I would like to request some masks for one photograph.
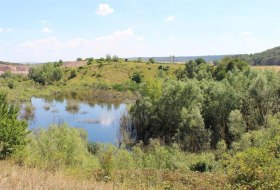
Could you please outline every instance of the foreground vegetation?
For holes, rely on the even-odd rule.
[[[115,60],[88,60],[87,65],[75,71],[71,68],[62,68],[58,63],[46,65],[32,69],[28,78],[21,77],[17,79],[12,75],[5,74],[1,84],[3,89],[16,99],[15,92],[19,93],[21,88],[30,87],[29,93],[35,93],[41,89],[42,93],[59,90],[56,94],[60,94],[61,98],[70,94],[62,92],[69,88],[71,93],[76,99],[92,96],[92,91],[79,94],[74,90],[87,88],[104,89],[108,92],[115,90],[120,92],[133,91],[137,101],[131,105],[127,114],[122,117],[121,126],[122,142],[119,147],[88,142],[87,135],[83,130],[69,127],[65,124],[58,126],[53,126],[38,131],[28,132],[26,123],[17,119],[19,109],[8,101],[14,99],[1,96],[0,109],[0,153],[1,163],[11,170],[34,172],[44,176],[47,180],[52,179],[51,175],[57,176],[56,180],[43,186],[56,187],[60,180],[75,180],[65,186],[58,186],[58,188],[82,188],[82,184],[90,189],[94,183],[101,188],[137,189],[280,189],[280,181],[280,73],[268,70],[260,71],[253,69],[244,61],[234,58],[226,58],[216,66],[211,65],[200,59],[188,62],[185,66],[176,65],[172,66],[152,63],[141,63],[119,62]],[[22,181],[12,174],[9,185],[16,188],[18,184],[12,180]],[[19,81],[9,85],[11,79]],[[5,176],[2,171],[0,177]]]

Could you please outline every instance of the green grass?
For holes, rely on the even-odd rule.
[[[72,93],[77,94],[79,100],[89,100],[98,99],[101,101],[113,102],[115,101],[119,102],[134,99],[137,95],[134,93],[139,89],[139,85],[132,81],[130,77],[134,72],[140,72],[144,75],[144,80],[149,79],[157,78],[159,74],[159,69],[160,65],[164,65],[169,66],[170,69],[164,73],[165,76],[171,78],[175,78],[174,71],[180,67],[180,64],[161,64],[157,63],[153,64],[133,62],[103,62],[100,64],[95,61],[92,64],[74,68],[73,67],[69,68],[62,67],[65,76],[63,80],[51,85],[47,85],[43,86],[25,78],[20,80],[13,80],[13,89],[9,86],[11,79],[6,79],[0,78],[0,92],[6,93],[11,101],[18,102],[24,102],[29,101],[31,96],[42,97],[48,97],[59,96],[70,97]],[[77,76],[71,78],[71,71],[77,69]]]

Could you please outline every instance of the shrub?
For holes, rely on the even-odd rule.
[[[15,157],[17,161],[21,159],[23,163],[28,166],[35,166],[45,168],[52,170],[56,170],[68,166],[86,168],[91,164],[90,158],[92,158],[88,152],[87,147],[86,134],[83,130],[75,128],[70,127],[65,124],[59,126],[55,125],[51,126],[46,130],[41,130],[35,134],[31,138],[31,142],[25,150],[25,152],[19,152]]]
[[[119,57],[116,55],[115,54],[112,58],[113,63],[114,62],[118,62],[119,61]]]
[[[99,160],[101,167],[102,168],[104,177],[109,177],[112,173],[114,165],[113,158],[113,150],[112,146],[105,146],[101,152],[100,150],[99,157],[98,155],[99,159]]]
[[[144,77],[142,73],[140,72],[135,71],[135,73],[134,71],[131,77],[130,75],[131,80],[137,83],[141,83],[143,79],[143,77]]]
[[[192,171],[205,172],[208,170],[212,171],[211,170],[212,168],[211,166],[207,166],[205,162],[202,162],[200,161],[190,166],[190,170]]]
[[[26,142],[26,135],[28,134],[27,127],[27,122],[18,120],[18,118],[19,108],[14,105],[10,105],[6,99],[6,95],[1,95],[0,93],[0,159],[5,159],[10,156],[17,151],[21,149],[25,146]]]
[[[149,58],[149,63],[155,63],[155,59],[153,58]]]
[[[70,78],[71,79],[76,77],[77,75],[77,71],[78,70],[75,69],[71,70],[69,79]]]
[[[8,82],[8,86],[11,90],[12,89],[15,87],[15,82],[13,80],[9,80]]]
[[[263,148],[250,148],[242,152],[239,152],[232,160],[229,166],[228,173],[231,183],[239,187],[241,186],[244,189],[278,189],[280,186],[280,170],[279,165],[280,161],[274,157],[274,154]]]

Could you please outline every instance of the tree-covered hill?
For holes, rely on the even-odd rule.
[[[248,54],[241,55],[237,55],[237,57],[239,57],[244,60],[249,62],[253,65],[280,65],[280,46],[278,47],[274,47],[276,48],[269,49],[260,53],[252,54],[248,55]]]

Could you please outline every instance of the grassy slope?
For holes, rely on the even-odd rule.
[[[171,77],[175,78],[174,71],[179,68],[180,64],[152,64],[133,62],[119,62],[117,63],[105,63],[101,67],[97,64],[88,65],[78,70],[78,75],[76,78],[69,80],[69,85],[79,85],[81,82],[90,84],[93,83],[98,83],[103,82],[111,84],[123,84],[130,81],[129,75],[130,77],[135,71],[139,72],[143,72],[144,78],[153,78],[157,77],[158,73],[158,67],[161,65],[170,67],[168,74]],[[73,68],[66,68],[66,73],[68,73]]]
[[[119,99],[123,101],[127,99],[132,99],[136,96],[127,90],[133,89],[138,89],[137,85],[132,83],[130,77],[135,71],[143,73],[144,79],[156,78],[159,72],[158,68],[160,65],[169,66],[170,69],[165,74],[174,79],[175,77],[174,71],[181,66],[178,64],[152,64],[132,62],[103,63],[101,67],[98,63],[94,62],[93,64],[75,68],[62,68],[65,72],[65,81],[53,85],[43,86],[36,84],[29,80],[15,83],[15,87],[11,90],[8,86],[7,80],[0,79],[0,91],[6,92],[11,100],[18,101],[27,101],[33,96],[45,97],[64,92],[74,93],[79,92],[81,100],[85,94],[90,94],[92,98],[102,98],[113,99],[112,101],[116,101],[115,99]],[[73,69],[77,69],[77,75],[75,78],[69,79],[70,73]],[[83,93],[82,91],[87,91]]]

